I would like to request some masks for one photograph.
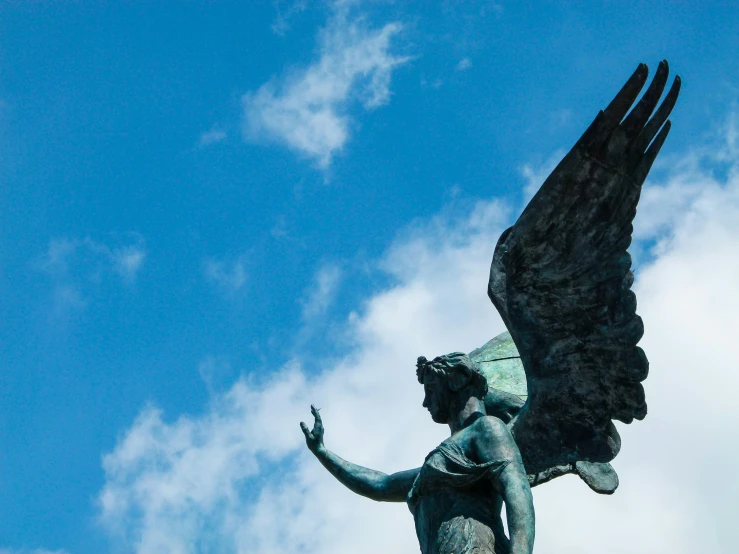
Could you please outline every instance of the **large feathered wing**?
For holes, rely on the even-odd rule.
[[[529,474],[546,474],[558,466],[574,467],[575,462],[610,462],[620,450],[620,440],[612,419],[628,423],[645,417],[647,410],[642,382],[647,377],[648,363],[645,354],[637,345],[643,333],[643,324],[636,312],[636,297],[630,289],[633,278],[629,253],[633,222],[642,184],[671,127],[667,118],[678,96],[681,80],[677,77],[663,102],[657,107],[668,77],[668,64],[662,61],[649,88],[627,116],[647,80],[648,69],[642,63],[608,107],[599,113],[589,128],[543,184],[513,227],[504,232],[496,247],[490,274],[488,294],[503,318],[518,349],[526,374],[528,398],[510,425]]]

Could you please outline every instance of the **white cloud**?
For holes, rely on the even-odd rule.
[[[492,1],[491,1],[487,3],[492,10],[497,14],[501,14],[504,10],[504,8],[503,3]],[[484,11],[484,8],[481,10]]]
[[[215,356],[207,356],[198,364],[198,370],[201,377],[210,392],[220,391],[230,387],[233,380],[233,372],[231,364],[226,358]],[[228,387],[223,386],[227,379],[229,378]]]
[[[464,57],[466,58],[461,59],[457,65],[456,69],[459,71],[464,71],[472,67],[472,63],[470,59],[468,57]]]
[[[83,308],[88,303],[88,297],[97,286],[115,276],[125,284],[132,284],[140,271],[147,255],[143,238],[134,234],[134,241],[129,244],[110,246],[90,238],[80,239],[56,238],[50,240],[47,251],[38,262],[38,267],[50,276],[53,282],[53,299],[55,313],[62,314],[71,309]]]
[[[244,136],[250,140],[272,140],[283,144],[304,156],[315,160],[321,168],[328,168],[333,156],[343,148],[350,136],[352,124],[351,111],[356,103],[361,103],[367,111],[387,103],[390,97],[390,83],[393,71],[409,59],[389,53],[391,40],[402,30],[399,22],[390,23],[378,30],[369,28],[361,18],[349,19],[347,8],[337,7],[335,14],[319,38],[320,59],[306,68],[295,70],[282,79],[272,79],[254,92],[247,93],[242,99],[244,111]]]
[[[274,239],[280,240],[285,239],[289,237],[288,226],[288,221],[286,217],[282,215],[278,215],[276,219],[274,224],[270,230],[270,233]]]
[[[72,284],[64,282],[56,283],[53,289],[52,295],[53,311],[54,315],[63,315],[73,311],[83,309],[89,302],[76,287]]]
[[[208,131],[203,133],[199,138],[197,143],[199,147],[203,147],[224,141],[228,136],[226,132],[218,128],[214,127]]]
[[[50,241],[47,251],[40,264],[43,269],[51,274],[58,275],[62,275],[67,273],[69,269],[69,260],[76,252],[79,245],[79,241],[75,241],[64,238],[55,238]]]
[[[135,279],[143,263],[146,256],[145,250],[139,245],[129,245],[118,248],[112,250],[110,254],[114,269],[124,280],[130,282]]]
[[[565,108],[552,111],[549,117],[550,117],[550,130],[557,129],[561,128],[569,124],[572,119],[573,114],[572,110]]]
[[[275,9],[277,13],[274,21],[271,27],[273,33],[279,36],[285,36],[290,29],[292,20],[304,11],[307,6],[307,0],[299,0],[289,1],[284,3],[279,0],[275,0]]]
[[[208,551],[277,553],[412,552],[418,549],[411,516],[404,504],[378,504],[346,492],[305,450],[297,421],[308,420],[311,401],[323,409],[327,446],[356,463],[390,472],[414,466],[446,435],[443,427],[433,424],[420,406],[423,393],[414,376],[414,357],[475,348],[504,328],[484,293],[494,242],[512,215],[502,202],[479,202],[467,216],[455,219],[443,215],[407,231],[390,249],[381,264],[394,284],[372,296],[346,323],[355,348],[317,375],[307,376],[296,359],[264,379],[244,375],[225,394],[214,394],[204,414],[168,421],[153,407],[146,408],[104,461],[106,481],[100,497],[101,521],[115,538],[139,553]],[[693,174],[689,185],[702,191],[681,205],[682,217],[671,218],[661,229],[662,239],[653,261],[639,269],[635,286],[647,332],[642,343],[651,361],[651,373],[646,383],[650,413],[645,421],[622,427],[623,449],[614,464],[621,476],[621,488],[611,497],[597,496],[575,477],[565,477],[534,489],[537,514],[537,551],[568,553],[736,552],[739,542],[735,520],[739,483],[733,478],[739,443],[735,427],[739,412],[733,393],[739,386],[739,353],[734,345],[739,325],[739,155],[722,181],[705,172]],[[657,187],[667,199],[674,184],[685,177],[678,170]],[[639,221],[647,221],[651,214],[642,208]]]
[[[51,240],[47,251],[40,261],[40,267],[49,274],[59,278],[67,276],[73,273],[86,273],[98,279],[101,271],[111,271],[116,274],[122,279],[129,282],[135,279],[146,257],[146,252],[143,239],[136,234],[134,243],[112,247],[89,238],[79,239],[56,238]]]
[[[307,291],[305,300],[303,302],[302,316],[304,320],[308,321],[324,314],[334,300],[339,285],[342,277],[342,272],[340,267],[334,264],[328,264],[321,267],[316,274],[314,283],[311,289]]]
[[[218,260],[213,258],[209,258],[204,261],[203,268],[206,278],[212,283],[229,293],[234,293],[243,289],[247,282],[248,276],[246,269],[245,256],[232,260]]]

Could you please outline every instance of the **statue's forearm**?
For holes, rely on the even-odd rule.
[[[324,467],[340,482],[354,493],[376,500],[382,487],[382,482],[387,476],[386,474],[357,465],[347,461],[327,449],[323,449],[316,452],[315,455]]]
[[[404,501],[415,476],[418,470],[412,470],[391,475],[357,465],[347,461],[325,448],[313,452],[320,462],[336,479],[353,492],[376,501]]]

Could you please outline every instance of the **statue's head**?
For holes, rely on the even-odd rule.
[[[423,384],[425,393],[423,406],[427,408],[431,414],[433,420],[438,423],[447,423],[457,410],[461,410],[471,396],[483,400],[488,390],[487,380],[478,367],[465,353],[455,352],[447,355],[437,357],[430,361],[422,356],[417,359],[417,375],[419,383]]]

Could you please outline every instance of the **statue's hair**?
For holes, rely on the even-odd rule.
[[[429,362],[423,355],[417,358],[417,375],[419,383],[423,384],[424,378],[427,372],[431,372],[447,384],[450,390],[457,392],[469,386],[473,395],[483,400],[488,390],[487,380],[477,364],[470,359],[466,354],[459,352],[453,352],[433,359]]]

